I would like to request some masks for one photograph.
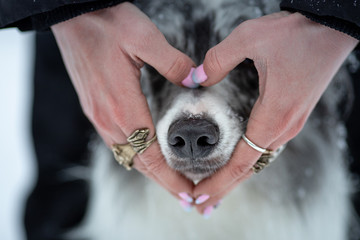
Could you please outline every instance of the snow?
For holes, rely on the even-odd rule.
[[[32,90],[31,86],[32,78],[32,72],[31,68],[33,60],[33,33],[21,33],[14,29],[0,30],[0,138],[0,239],[5,240],[20,240],[24,239],[24,232],[22,224],[23,209],[26,197],[34,181],[34,155],[30,139],[30,117]]]

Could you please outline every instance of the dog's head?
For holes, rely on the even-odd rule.
[[[165,79],[153,69],[148,66],[144,78],[145,92],[147,96],[157,131],[158,141],[169,166],[193,180],[199,180],[212,174],[226,164],[246,127],[247,120],[257,95],[257,75],[250,61],[240,65],[225,78],[221,83],[208,88],[188,89],[176,86]]]
[[[188,89],[176,86],[165,79],[152,68],[147,65],[143,72],[142,85],[149,102],[150,108],[157,131],[158,141],[169,166],[193,180],[199,180],[212,174],[227,163],[245,128],[252,107],[258,94],[258,80],[257,73],[252,62],[249,59],[234,69],[225,79],[218,84],[209,88]],[[246,19],[260,15],[262,11],[256,11],[242,2],[230,0],[224,1],[213,1],[204,3],[192,1],[160,1],[153,1],[149,4],[142,2],[143,9],[153,21],[171,44],[189,56],[198,64],[202,62],[207,51],[227,36],[235,26]],[[249,13],[253,11],[253,16]]]

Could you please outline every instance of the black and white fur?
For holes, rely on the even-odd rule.
[[[94,159],[91,180],[91,195],[87,213],[83,225],[73,233],[76,239],[80,236],[92,239],[189,239],[294,240],[342,240],[346,239],[350,215],[350,199],[351,186],[346,167],[347,150],[345,139],[346,133],[342,120],[344,106],[349,104],[347,97],[351,88],[346,70],[342,68],[336,76],[309,119],[301,133],[289,143],[277,160],[259,174],[240,184],[224,199],[222,204],[207,221],[195,211],[189,213],[182,210],[175,198],[162,188],[135,171],[126,171],[114,161],[110,151],[100,143],[95,144]],[[251,61],[246,61],[229,74],[221,83],[209,88],[187,89],[176,86],[167,81],[151,67],[146,67],[143,72],[142,85],[147,96],[157,131],[158,139],[162,152],[170,166],[181,172],[190,179],[197,180],[208,176],[227,163],[241,134],[245,131],[246,125],[252,106],[258,95],[258,83],[257,74]],[[153,21],[171,44],[187,54],[198,64],[202,62],[207,50],[225,38],[237,25],[246,20],[279,11],[277,2],[268,0],[206,0],[200,1],[160,0],[144,1],[135,2]],[[219,128],[220,136],[219,143],[209,156],[190,163],[178,164],[184,159],[179,159],[172,153],[167,140],[169,127],[180,118],[205,118],[215,123]]]

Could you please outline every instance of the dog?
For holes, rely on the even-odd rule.
[[[91,192],[88,209],[83,223],[71,235],[76,239],[82,237],[90,239],[193,239],[290,240],[342,240],[346,239],[351,216],[350,196],[352,188],[346,164],[347,157],[346,132],[343,121],[346,107],[351,105],[350,95],[352,88],[347,70],[342,67],[322,97],[299,135],[289,142],[278,158],[265,169],[239,185],[225,197],[221,206],[215,210],[210,218],[206,220],[194,211],[189,213],[182,210],[175,198],[164,189],[135,171],[128,172],[116,163],[109,149],[97,140],[92,146],[94,158],[90,183]],[[237,143],[244,132],[253,105],[258,96],[258,76],[253,64],[249,59],[238,66],[219,84],[207,88],[187,89],[176,86],[165,79],[154,69],[149,66],[143,68],[141,81],[144,93],[147,97],[157,131],[158,141],[168,165],[191,180],[198,181],[210,176],[228,162]],[[233,29],[244,21],[279,11],[278,2],[270,0],[207,0],[200,1],[144,0],[133,3],[147,14],[165,36],[170,44],[184,52],[198,64],[202,62],[207,51],[226,37]],[[198,140],[190,152],[185,142],[195,136]]]

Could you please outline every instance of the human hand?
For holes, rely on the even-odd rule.
[[[161,74],[170,81],[178,83],[185,78],[194,64],[190,58],[169,45],[165,38],[147,16],[130,3],[123,3],[111,8],[85,14],[67,21],[52,26],[52,30],[55,36],[67,69],[78,95],[84,112],[108,146],[117,143],[126,143],[126,139],[137,129],[144,128],[150,128],[150,138],[155,132],[151,116],[148,107],[146,99],[141,90],[140,81],[140,69],[145,62],[152,66]],[[177,197],[179,192],[191,192],[193,184],[168,167],[160,150],[159,144],[155,142],[141,155],[137,155],[134,159],[134,167],[145,175],[151,178],[168,190],[172,194]]]
[[[342,63],[358,42],[357,40],[347,35],[311,21],[299,13],[280,12],[257,19],[247,21],[241,24],[223,41],[208,51],[203,64],[203,70],[209,78],[200,85],[207,86],[215,84],[223,79],[229,72],[246,58],[253,60],[259,76],[259,97],[254,105],[247,125],[246,136],[257,145],[263,148],[275,150],[298,134],[302,128],[311,112]],[[197,205],[198,212],[209,214],[216,203],[241,182],[252,175],[252,167],[259,158],[261,154],[247,145],[242,139],[238,144],[228,164],[218,172],[209,178],[202,181],[195,188],[193,194],[196,197],[202,196],[206,201]],[[199,76],[205,76],[199,67]]]

